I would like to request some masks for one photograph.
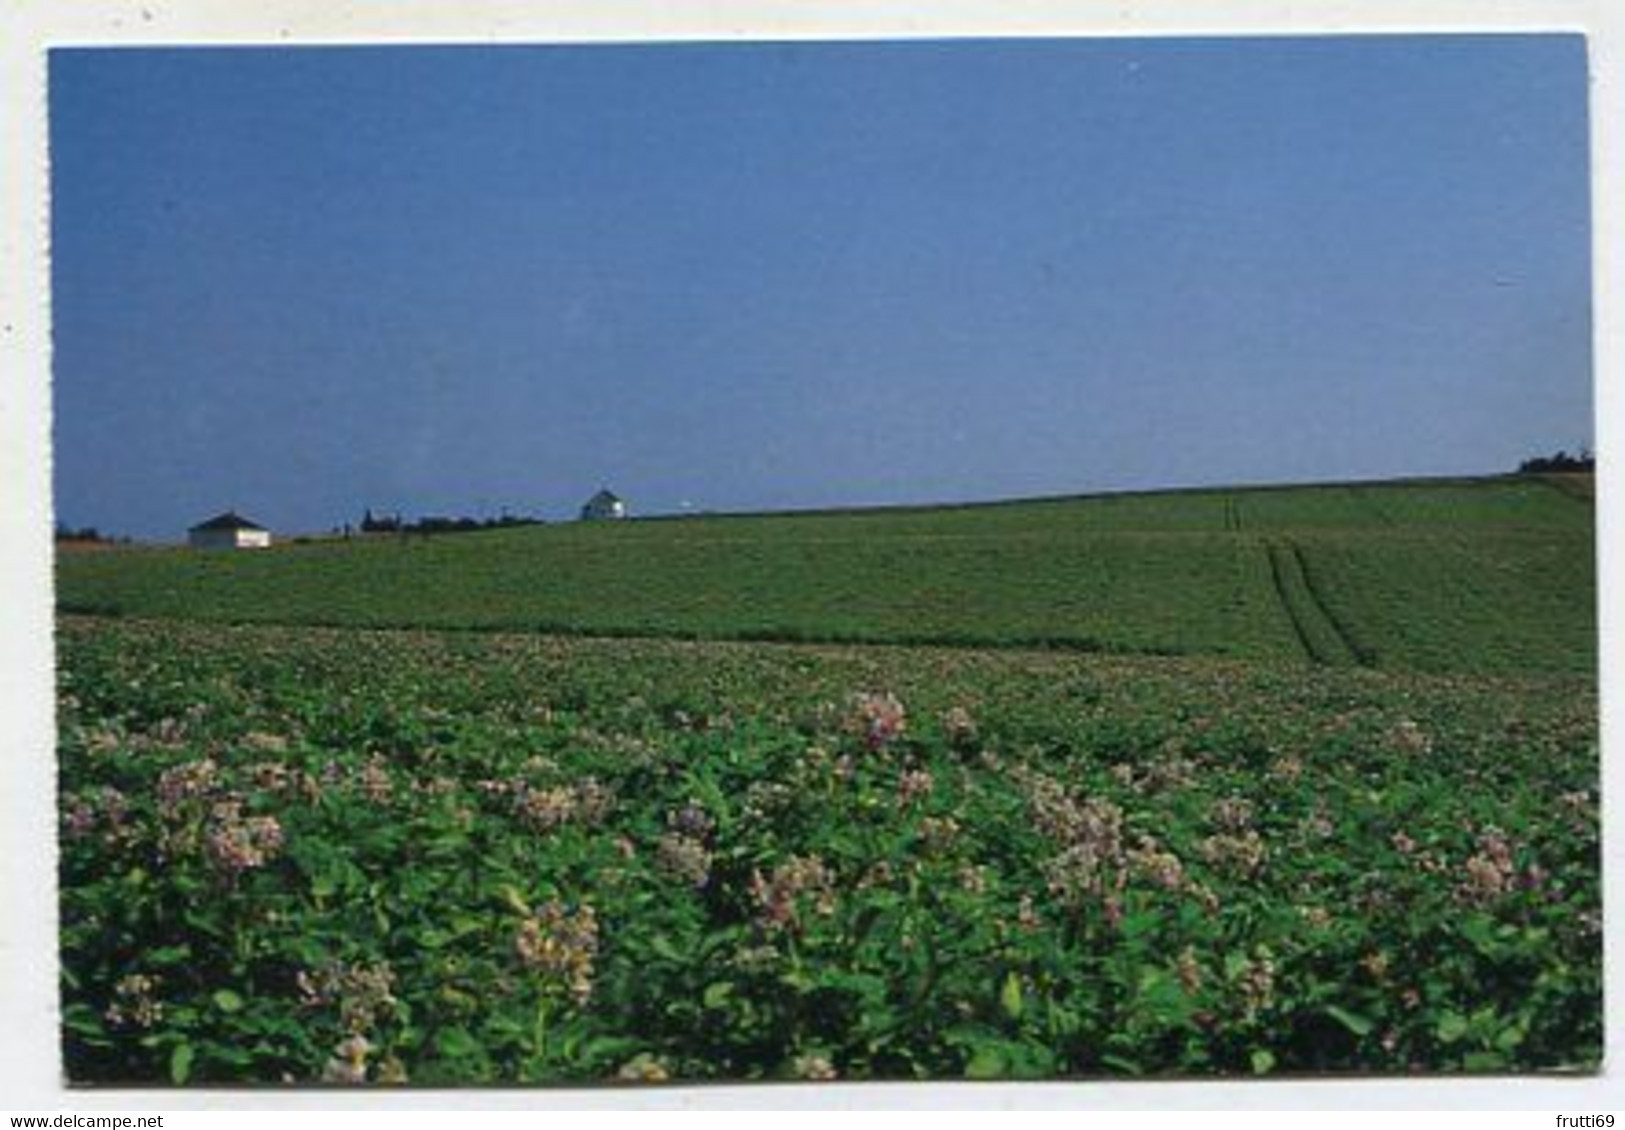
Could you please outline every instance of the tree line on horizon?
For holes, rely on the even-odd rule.
[[[542,519],[515,515],[505,511],[495,517],[478,518],[467,516],[422,516],[414,522],[406,521],[400,514],[379,516],[367,508],[355,529],[364,534],[433,534],[466,532],[542,524]],[[353,530],[347,523],[341,531],[347,535]]]
[[[54,525],[54,540],[61,542],[78,542],[104,544],[112,544],[129,543],[129,537],[116,537],[110,534],[105,534],[95,526],[73,527],[59,521]]]
[[[1518,468],[1518,473],[1576,473],[1595,472],[1595,456],[1589,449],[1582,448],[1578,455],[1571,455],[1561,449],[1552,456],[1534,457],[1523,461]]]

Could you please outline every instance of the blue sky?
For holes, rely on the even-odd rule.
[[[1385,38],[1010,41],[534,47],[59,50],[51,54],[56,504],[60,520],[144,538],[177,539],[189,523],[231,506],[281,531],[324,530],[372,509],[419,514],[568,514],[603,484],[645,513],[976,499],[1162,486],[1488,472],[1592,439],[1585,46],[1578,36]]]

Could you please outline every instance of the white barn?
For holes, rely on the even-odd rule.
[[[582,520],[620,519],[627,517],[627,508],[625,502],[611,491],[604,489],[598,492],[583,505],[580,516]]]
[[[191,527],[188,531],[188,542],[193,548],[208,549],[230,549],[269,548],[271,544],[271,534],[268,530],[230,510]]]

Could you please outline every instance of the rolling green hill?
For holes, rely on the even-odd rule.
[[[513,629],[588,634],[1068,647],[1080,650],[1198,654],[1435,671],[1593,670],[1596,662],[1593,510],[1586,498],[1536,477],[1131,494],[967,506],[570,524],[448,536],[317,542],[240,555],[153,548],[61,557],[58,568],[60,610],[210,621]]]

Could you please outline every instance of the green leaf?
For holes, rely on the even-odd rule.
[[[1156,929],[1164,922],[1165,916],[1160,912],[1144,910],[1128,914],[1122,920],[1119,927],[1119,933],[1125,941],[1134,941]]]
[[[1260,1075],[1268,1074],[1273,1070],[1276,1064],[1276,1059],[1272,1052],[1265,1049],[1257,1049],[1251,1053],[1251,1065],[1254,1073]]]
[[[1481,955],[1493,958],[1498,956],[1504,948],[1494,921],[1480,912],[1463,920],[1459,927],[1459,932]]]
[[[1024,1011],[1024,996],[1020,976],[1014,971],[1009,971],[1000,994],[1000,1002],[1006,1014],[1011,1020],[1019,1021]]]
[[[438,1049],[445,1057],[454,1059],[478,1055],[481,1051],[481,1045],[466,1029],[458,1027],[444,1030],[437,1037],[436,1042]]]
[[[243,1006],[244,1002],[240,995],[230,989],[222,989],[217,991],[212,995],[212,999],[216,1006],[223,1012],[232,1013],[239,1011]]]
[[[146,952],[144,959],[144,964],[155,967],[164,967],[183,963],[189,961],[191,957],[191,946],[183,945],[170,946],[156,947]]]
[[[708,985],[703,993],[702,1000],[705,1008],[714,1010],[723,1008],[734,989],[733,982],[719,981]]]
[[[1456,1042],[1466,1034],[1469,1028],[1469,1021],[1458,1012],[1451,1011],[1446,1013],[1440,1018],[1436,1027],[1436,1035],[1439,1040],[1447,1044]]]
[[[1082,1020],[1075,1011],[1055,1002],[1054,997],[1048,997],[1045,1006],[1047,1026],[1053,1038],[1072,1036],[1082,1029]]]
[[[498,894],[509,907],[519,914],[528,917],[533,913],[528,903],[520,891],[513,884],[504,884],[498,889]]]
[[[803,969],[791,969],[784,972],[779,979],[780,983],[800,993],[806,993],[817,987],[817,983],[813,977]]]
[[[191,1068],[195,1057],[195,1049],[191,1044],[183,1042],[175,1046],[171,1053],[169,1065],[170,1076],[173,1083],[178,1086],[184,1085],[190,1077]]]
[[[1372,1020],[1347,1010],[1335,1004],[1326,1005],[1326,1012],[1340,1023],[1357,1037],[1363,1037],[1367,1035],[1373,1030],[1374,1024]]]
[[[80,1003],[65,1006],[62,1016],[63,1027],[74,1032],[92,1035],[101,1035],[105,1030],[101,1014],[87,1005]]]
[[[877,1046],[898,1027],[899,1019],[896,1012],[884,1006],[867,1008],[861,1013],[857,1026],[857,1031],[870,1037],[871,1047]]]
[[[1191,1002],[1177,979],[1165,971],[1156,969],[1148,969],[1142,974],[1139,984],[1139,997],[1137,1004],[1147,1017],[1159,1024],[1177,1023],[1187,1018],[1191,1010]]]
[[[1003,1077],[1008,1072],[1008,1061],[1002,1050],[992,1045],[980,1045],[974,1052],[965,1068],[965,1077],[971,1079],[995,1079]]]
[[[1108,1053],[1101,1056],[1102,1065],[1124,1073],[1137,1076],[1142,1074],[1143,1069],[1137,1062],[1112,1053]]]

